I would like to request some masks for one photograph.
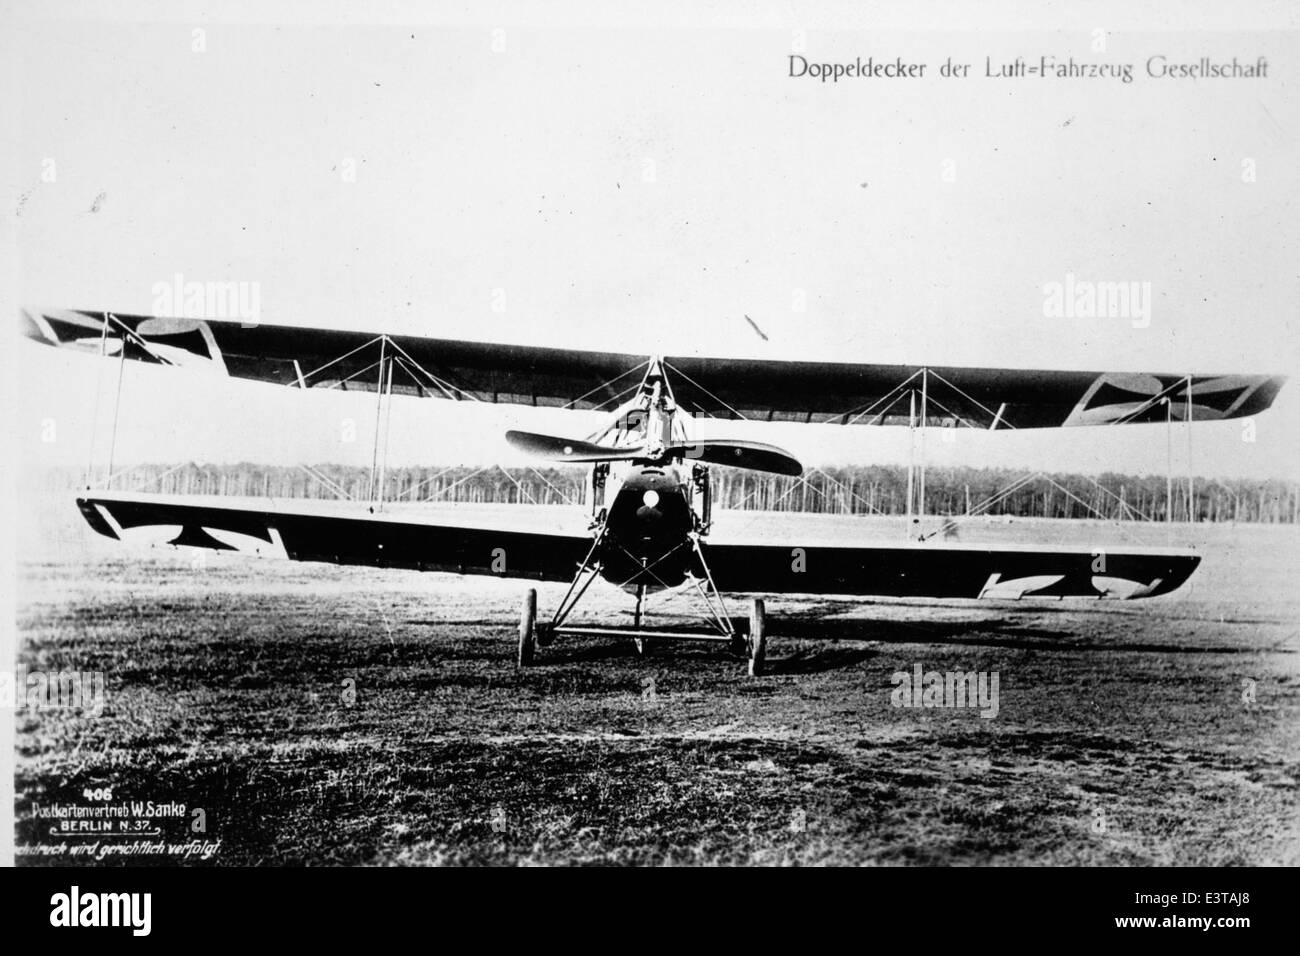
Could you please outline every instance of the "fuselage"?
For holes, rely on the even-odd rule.
[[[677,463],[657,464],[632,463],[620,476],[609,504],[605,536],[602,541],[600,558],[601,574],[607,580],[631,590],[642,584],[652,591],[680,585],[693,567],[694,554],[690,536],[696,529],[696,519],[690,499],[690,487]]]

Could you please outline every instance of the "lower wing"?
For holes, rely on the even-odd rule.
[[[1173,549],[1077,550],[1025,547],[1016,548],[970,545],[929,545],[806,547],[747,544],[709,544],[704,552],[718,589],[724,592],[794,593],[946,598],[1018,598],[1026,596],[1130,599],[1169,593],[1185,582],[1199,564],[1200,557],[1193,552]]]
[[[331,514],[326,503],[309,501],[249,503],[220,498],[96,492],[76,499],[81,512],[94,531],[111,538],[126,539],[139,529],[153,529],[151,538],[171,544],[274,555],[296,560],[569,582],[592,544],[590,536],[501,530],[435,524],[422,517],[337,511]]]
[[[230,499],[101,492],[78,498],[78,507],[94,531],[111,538],[124,539],[142,529],[152,529],[152,538],[171,544],[277,555],[295,560],[570,582],[592,544],[591,536],[454,526],[433,522],[426,516],[329,511],[326,502],[250,503]],[[719,591],[735,593],[795,593],[947,598],[1018,598],[1023,596],[1137,598],[1169,593],[1185,582],[1201,560],[1194,552],[1170,549],[1076,550],[945,545],[786,546],[765,544],[706,544],[702,547]]]

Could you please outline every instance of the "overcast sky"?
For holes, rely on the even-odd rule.
[[[1140,23],[1119,6],[1112,17],[1026,21],[1009,8],[952,16],[953,30],[909,29],[905,13],[801,15],[799,5],[724,7],[698,26],[671,4],[618,25],[610,14],[556,14],[547,24],[507,3],[476,14],[390,11],[363,18],[333,3],[217,17],[143,6],[132,21],[97,21],[56,4],[12,33],[7,106],[18,108],[17,136],[9,129],[8,224],[17,240],[17,303],[150,313],[156,283],[185,280],[257,282],[262,322],[643,352],[1068,369],[1289,373],[1298,368],[1297,116],[1297,33],[1187,28],[1212,21],[1181,13],[1176,24]],[[124,379],[116,460],[369,461],[374,396],[311,394],[132,366]],[[105,451],[117,367],[20,342],[14,349],[23,399],[15,427],[30,462],[85,464],[97,385]],[[931,462],[1095,471],[1164,472],[1164,426],[1020,433],[960,434],[954,444],[930,441]],[[499,436],[509,426],[586,434],[590,417],[399,399],[393,412],[392,462],[517,462]],[[1193,434],[1192,467],[1202,475],[1297,476],[1300,382],[1292,381],[1246,443],[1239,423],[1204,424]],[[903,461],[906,430],[744,425],[706,430],[782,443],[811,462]],[[1150,283],[1151,319],[1045,317],[1044,285],[1067,279]],[[865,78],[832,84],[788,76],[793,49],[813,60],[896,59],[929,64],[924,80]],[[985,65],[1020,57],[1133,64],[1135,79],[985,79]],[[1182,61],[1268,58],[1266,80],[1153,80],[1144,71],[1151,55]],[[968,79],[935,76],[947,57],[972,66]],[[1175,434],[1176,468],[1187,469],[1187,435]],[[1241,24],[1261,27],[1291,14],[1244,15]],[[346,418],[357,421],[358,442],[341,442]]]

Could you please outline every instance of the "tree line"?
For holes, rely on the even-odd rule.
[[[993,468],[930,468],[926,471],[924,487],[925,512],[931,515],[1002,515],[1029,517],[1164,521],[1172,511],[1174,520],[1300,523],[1300,482],[1271,479],[1194,479],[1189,493],[1187,478],[1175,479],[1170,490],[1165,477],[1152,475],[1032,473]],[[179,465],[141,465],[115,480],[113,488],[177,494],[207,494],[291,498],[335,498],[369,502],[381,493],[385,501],[429,501],[487,503],[584,504],[588,471],[571,466],[521,467],[405,467],[388,469],[378,486],[369,468],[334,464],[307,466],[273,466],[244,463],[220,466],[188,463]],[[714,508],[899,516],[907,513],[907,469],[899,465],[856,465],[811,469],[798,479],[718,467],[712,468]],[[57,486],[70,489],[86,485],[84,471],[64,468],[49,479]]]

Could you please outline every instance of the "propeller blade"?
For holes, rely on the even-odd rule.
[[[529,454],[556,461],[585,462],[590,463],[595,462],[629,460],[644,457],[645,449],[640,446],[630,448],[600,445],[586,441],[512,430],[506,432],[506,439],[514,447]]]
[[[788,452],[775,446],[745,440],[702,440],[674,446],[668,449],[669,453],[691,459],[717,464],[796,477],[802,474],[802,465]]]

